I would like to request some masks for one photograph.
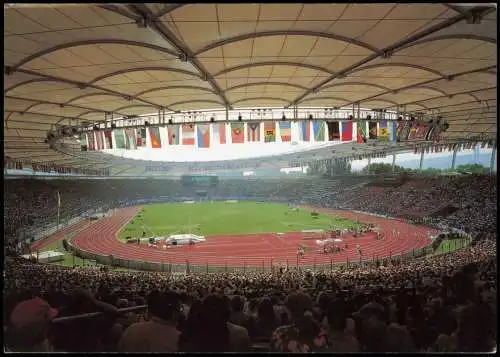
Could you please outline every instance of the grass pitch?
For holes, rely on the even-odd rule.
[[[333,217],[321,214],[313,218],[310,211],[300,209],[292,210],[285,204],[248,202],[200,202],[198,203],[164,203],[147,205],[142,210],[130,223],[121,230],[118,236],[120,240],[124,240],[128,237],[142,237],[142,232],[146,232],[146,236],[159,236],[190,233],[207,236],[213,235],[232,234],[294,232],[311,229],[329,229],[332,225],[337,228],[357,227],[357,223],[340,217]]]

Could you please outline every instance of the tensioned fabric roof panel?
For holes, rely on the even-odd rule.
[[[496,6],[485,4],[464,7],[458,4],[291,4],[122,4],[10,5],[5,8],[4,45],[4,127],[12,135],[43,138],[53,124],[75,124],[78,120],[99,121],[109,112],[115,117],[156,112],[162,108],[169,110],[189,110],[222,108],[304,106],[326,107],[359,105],[368,108],[440,111],[457,128],[443,135],[453,137],[465,137],[471,131],[496,132],[496,125],[485,124],[496,120],[496,25]],[[29,149],[9,149],[9,155],[23,157]],[[454,109],[461,115],[451,116]]]

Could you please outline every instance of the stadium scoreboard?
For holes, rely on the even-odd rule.
[[[199,175],[183,175],[182,177],[181,175],[181,180],[182,186],[189,187],[214,187],[218,185],[218,178],[217,176]]]

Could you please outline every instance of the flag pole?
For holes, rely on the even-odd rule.
[[[57,201],[58,199],[57,206],[57,231],[59,230],[60,218],[60,204],[61,206],[60,194],[58,190],[57,193]]]
[[[59,231],[60,221],[60,207],[61,203],[59,189],[57,192],[57,232]],[[59,248],[61,248],[60,246]]]

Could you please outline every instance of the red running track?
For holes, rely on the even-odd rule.
[[[64,228],[45,238],[34,242],[29,248],[33,251],[39,250],[57,241],[61,240],[68,234],[76,231],[82,228],[89,223],[87,220],[82,220],[70,226]]]
[[[225,235],[207,237],[207,242],[192,246],[178,246],[166,249],[123,243],[117,240],[116,234],[140,211],[141,207],[130,207],[117,211],[113,216],[104,218],[79,232],[73,239],[73,244],[79,249],[99,255],[107,256],[111,255],[116,258],[147,262],[161,263],[184,264],[188,261],[191,265],[228,266],[262,266],[263,262],[268,266],[271,261],[284,263],[288,261],[294,265],[297,260],[297,249],[300,244],[305,243],[311,246],[315,246],[314,241],[303,240],[304,233],[288,233],[281,235],[270,233],[265,234]],[[385,237],[381,240],[376,240],[374,232],[358,238],[350,237],[345,237],[343,242],[348,244],[348,249],[340,253],[330,254],[323,254],[316,251],[317,248],[306,253],[305,257],[298,262],[302,265],[340,263],[351,261],[360,261],[355,245],[360,244],[363,254],[363,259],[381,258],[407,252],[427,245],[431,242],[428,238],[428,232],[433,234],[437,232],[426,227],[410,225],[405,222],[345,211],[318,209],[322,212],[368,223],[375,223],[383,230]],[[393,236],[393,230],[401,234]]]

